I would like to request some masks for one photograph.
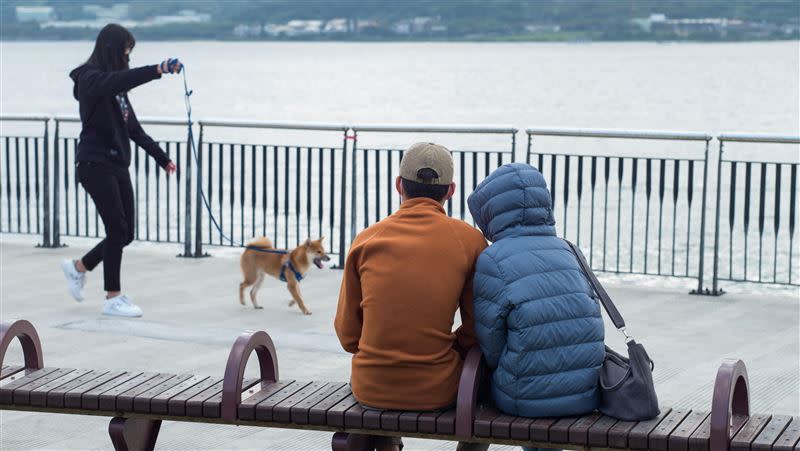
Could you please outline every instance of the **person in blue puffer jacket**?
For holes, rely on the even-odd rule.
[[[491,393],[498,409],[508,414],[529,417],[555,417],[585,414],[597,409],[599,401],[599,371],[604,358],[604,328],[599,304],[573,253],[565,241],[556,236],[551,196],[543,176],[537,169],[527,164],[514,163],[501,166],[478,185],[468,200],[469,209],[477,225],[492,244],[478,258],[474,280],[474,313],[476,334],[487,364],[492,369]]]

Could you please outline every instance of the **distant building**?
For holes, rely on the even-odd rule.
[[[35,22],[39,23],[54,20],[55,18],[54,8],[49,6],[17,6],[15,10],[16,14],[16,20],[19,22]]]
[[[393,23],[390,28],[394,33],[402,35],[428,34],[443,33],[447,31],[447,27],[441,24],[441,17],[414,17],[416,18],[401,20]]]
[[[560,25],[554,24],[529,24],[524,26],[525,32],[532,33],[557,33],[561,31]]]
[[[177,24],[182,24],[203,23],[210,22],[211,18],[210,14],[198,13],[193,10],[181,10],[175,15],[162,15],[151,18],[141,23],[141,26],[159,26]]]
[[[344,18],[337,18],[329,20],[326,24],[323,31],[326,33],[346,33],[349,31],[348,26],[348,20]]]
[[[233,32],[236,37],[243,38],[253,38],[261,36],[262,32],[262,28],[259,24],[253,25],[240,24],[234,28]]]
[[[98,5],[83,5],[82,10],[85,14],[93,16],[98,20],[108,22],[115,22],[126,19],[129,14],[129,5],[126,3],[117,3],[110,7],[105,7]]]

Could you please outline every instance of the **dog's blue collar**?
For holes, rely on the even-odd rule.
[[[299,283],[303,278],[302,273],[298,272],[291,262],[288,258],[287,260],[281,267],[281,271],[279,277],[280,281],[287,282],[286,276],[285,275],[285,271],[288,267],[294,274],[295,278]]]

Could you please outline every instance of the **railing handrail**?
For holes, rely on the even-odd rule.
[[[50,120],[51,116],[32,114],[0,114],[0,121],[36,122],[46,122]]]
[[[202,126],[252,128],[294,130],[340,131],[344,132],[350,129],[349,125],[337,123],[309,122],[294,122],[272,121],[254,121],[226,119],[213,119],[209,120],[199,120],[198,124]]]
[[[527,135],[565,136],[568,137],[589,137],[608,138],[631,139],[672,140],[703,141],[709,141],[713,138],[712,135],[700,132],[680,131],[631,130],[609,129],[575,128],[535,127],[530,127],[525,130]]]
[[[138,118],[139,122],[144,125],[187,125],[187,121],[184,119],[180,119],[169,117],[164,117],[150,116],[148,117]],[[60,114],[53,117],[56,122],[77,123],[81,122],[80,117],[77,115]]]
[[[750,133],[722,133],[717,136],[718,141],[723,142],[742,142],[765,143],[796,144],[800,144],[800,136],[766,134]]]
[[[514,134],[519,130],[513,126],[505,125],[451,125],[445,124],[441,125],[433,124],[360,124],[349,127],[355,132],[365,131],[378,132],[396,132],[400,133],[415,132],[444,133],[463,133],[486,134]]]

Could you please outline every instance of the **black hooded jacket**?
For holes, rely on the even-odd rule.
[[[130,139],[156,159],[159,166],[164,167],[169,163],[170,159],[154,140],[145,133],[137,119],[127,96],[127,91],[147,82],[161,77],[155,65],[119,71],[107,72],[93,65],[85,64],[73,70],[69,75],[74,82],[73,92],[75,99],[79,101],[79,108],[82,125],[76,158],[76,162],[92,162],[111,163],[127,168],[131,161]]]

